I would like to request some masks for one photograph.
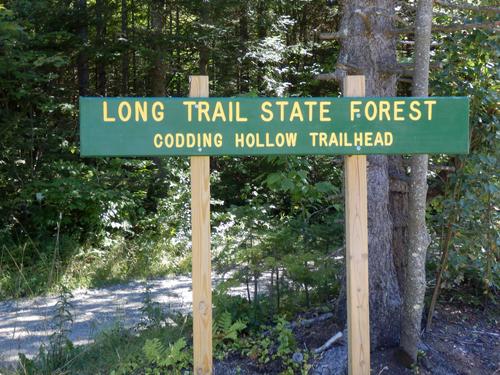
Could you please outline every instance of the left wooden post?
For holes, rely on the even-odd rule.
[[[211,268],[211,250],[210,239],[211,235],[210,220],[210,169],[208,156],[191,156],[191,209],[192,231],[192,259],[193,329],[194,375],[212,375],[212,297]],[[190,76],[190,97],[209,97],[209,85],[208,76]]]

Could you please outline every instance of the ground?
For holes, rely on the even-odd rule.
[[[424,334],[421,349],[420,363],[418,369],[408,370],[401,366],[395,358],[398,353],[393,349],[379,349],[372,353],[372,374],[409,374],[437,375],[450,374],[483,375],[500,374],[500,314],[495,310],[496,306],[490,305],[486,308],[469,306],[461,303],[439,305],[433,321],[433,330]],[[142,319],[140,309],[146,293],[145,282],[131,282],[106,288],[75,291],[70,301],[74,322],[69,337],[76,344],[85,344],[92,340],[93,335],[120,320],[126,326],[133,326]],[[0,367],[14,365],[19,351],[31,356],[37,353],[39,345],[46,342],[52,331],[49,320],[53,315],[57,299],[53,297],[41,297],[32,299],[0,302]],[[191,281],[189,277],[176,276],[164,279],[152,280],[148,282],[151,298],[172,309],[188,311],[190,307],[191,289]],[[299,347],[311,349],[319,347],[340,330],[333,317],[307,326],[298,324],[294,330]],[[218,374],[278,374],[280,370],[279,363],[271,363],[265,366],[259,365],[247,358],[232,355],[224,361],[217,363]],[[318,311],[310,311],[296,318],[295,323],[323,314]],[[333,350],[339,351],[342,347],[341,341]],[[313,360],[315,364],[321,360],[321,356]],[[244,292],[235,289],[234,293]]]
[[[424,334],[419,357],[419,364],[417,368],[407,369],[398,362],[398,352],[395,348],[378,349],[371,353],[371,373],[378,375],[412,375],[416,374],[429,375],[500,375],[500,314],[495,310],[496,306],[490,305],[484,310],[479,307],[473,307],[462,304],[450,304],[439,305],[434,317],[432,330]],[[320,322],[309,327],[297,329],[295,333],[301,345],[311,349],[319,347],[331,337],[339,329],[333,318],[324,322]],[[224,364],[224,368],[232,368],[241,367],[240,374],[278,374],[279,372],[257,367],[246,359],[238,358],[232,358]],[[341,342],[334,350],[338,350],[346,342]],[[315,362],[320,362],[322,358],[318,358]]]

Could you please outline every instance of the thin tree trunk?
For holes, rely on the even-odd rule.
[[[165,66],[163,58],[164,51],[163,50],[162,35],[165,25],[165,0],[152,0],[150,12],[152,33],[152,57],[149,75],[150,83],[150,92],[152,96],[156,96],[158,97],[165,96],[166,91],[165,82]]]
[[[440,265],[436,275],[436,281],[428,311],[426,327],[426,331],[431,331],[432,320],[435,307],[440,291],[442,280],[442,276],[446,267],[449,251],[450,242],[454,234],[454,224],[459,221],[459,215],[460,215],[458,207],[455,207],[448,220],[445,232],[443,229],[441,236],[441,254]],[[451,198],[456,202],[458,201],[461,189],[461,181],[459,178],[455,183],[455,184]],[[446,237],[444,234],[446,232]]]
[[[274,315],[274,306],[273,304],[275,291],[274,293],[274,277],[275,269],[273,266],[271,269],[270,281],[269,294],[270,307],[269,308],[269,316],[272,318]]]
[[[255,312],[257,311],[258,303],[258,275],[256,271],[255,270],[253,274],[254,288],[254,308]]]
[[[104,0],[96,0],[96,44],[98,47],[98,55],[96,61],[96,91],[99,95],[106,96],[106,59],[105,54],[106,22],[106,17],[105,12],[106,6]]]
[[[309,308],[310,306],[310,297],[308,285],[307,283],[304,283],[304,288],[306,300],[306,307]]]
[[[251,302],[251,296],[250,287],[249,283],[248,270],[245,273],[245,279],[247,295],[247,299],[250,304]]]
[[[454,222],[450,221],[447,226],[446,236],[443,242],[442,248],[442,252],[440,261],[440,265],[436,275],[436,284],[432,296],[429,308],[427,319],[426,330],[429,331],[431,330],[433,314],[437,301],[439,294],[442,281],[442,276],[446,267],[449,251],[450,242],[454,232],[453,226]]]
[[[266,0],[257,0],[257,31],[258,41],[261,42],[265,38],[267,34],[266,19]],[[265,93],[264,78],[264,65],[261,61],[257,61],[257,92],[261,94]]]
[[[80,96],[87,96],[89,93],[89,80],[88,57],[86,47],[88,40],[88,29],[87,0],[76,0],[76,7],[78,10],[79,17],[78,18],[78,28],[77,32],[79,36],[81,45],[80,50],[77,57],[77,65],[78,87]]]
[[[137,66],[137,62],[136,51],[135,47],[132,44],[132,75],[133,93],[137,94],[138,92]],[[131,0],[131,36],[133,41],[135,41],[136,32],[135,25],[135,1]]]
[[[428,155],[413,155],[410,161],[411,170],[409,192],[409,218],[408,227],[409,245],[406,257],[407,266],[404,286],[403,317],[401,331],[401,348],[415,364],[417,358],[417,349],[420,339],[422,314],[426,287],[425,266],[426,254],[430,239],[425,222],[427,187]],[[412,95],[416,97],[423,97],[428,96],[429,69],[432,16],[432,0],[418,0],[417,7],[415,37],[415,65],[413,78]]]
[[[207,38],[200,41],[199,50],[199,75],[208,75],[209,51],[209,47],[208,43]],[[209,30],[205,27],[210,21],[210,5],[208,1],[203,1],[200,7],[200,22],[205,30]]]
[[[121,94],[124,96],[128,95],[129,68],[129,52],[128,45],[129,47],[128,24],[128,15],[127,0],[122,0],[121,5],[121,30],[122,38],[124,39],[125,47],[123,48],[121,66]]]
[[[239,55],[240,61],[238,78],[239,82],[239,93],[245,93],[249,91],[249,71],[246,57],[247,51],[247,44],[249,36],[248,29],[248,4],[246,0],[242,0],[240,8],[239,29]]]
[[[372,347],[387,346],[396,346],[399,342],[401,301],[392,252],[392,222],[389,210],[389,189],[388,158],[384,155],[373,155],[368,157],[368,223],[369,253],[370,319],[370,335]],[[346,35],[342,40],[338,63],[349,68],[339,69],[336,75],[340,77],[346,74],[363,74],[366,78],[366,96],[381,96],[388,97],[396,95],[396,74],[384,72],[385,68],[396,64],[396,38],[385,33],[393,27],[395,0],[379,0],[375,3],[369,0],[342,0],[340,32]],[[337,306],[338,317],[345,321],[347,315],[345,306],[346,296],[344,287]],[[385,12],[373,12],[374,5]]]
[[[178,4],[176,3],[175,23],[176,43],[176,66],[175,71],[178,76],[176,80],[176,92],[177,96],[181,96],[181,83],[180,74],[178,74],[182,71],[181,60],[181,51],[179,39],[178,40],[180,33],[180,12]]]
[[[276,267],[276,298],[277,308],[277,312],[279,312],[280,306],[280,296],[281,298],[280,291],[280,280],[279,271],[279,267]]]

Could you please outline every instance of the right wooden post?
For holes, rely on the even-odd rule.
[[[348,340],[348,369],[349,375],[370,375],[370,337],[369,314],[368,246],[367,194],[367,186],[366,155],[356,155],[354,156],[346,156],[344,160],[345,188],[346,252],[347,302]],[[344,97],[365,97],[365,76],[348,76],[344,79],[343,86]]]
[[[211,247],[210,242],[211,238],[210,219],[210,158],[206,156],[191,156],[191,192],[192,196],[191,205],[192,229],[192,274],[193,296],[193,363],[195,375],[212,375],[213,371],[212,366],[212,295],[211,268]],[[208,76],[190,76],[190,97],[209,97],[209,81]]]

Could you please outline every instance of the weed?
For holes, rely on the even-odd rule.
[[[226,357],[229,352],[233,350],[239,350],[240,348],[238,344],[238,337],[241,333],[247,327],[246,323],[241,320],[233,321],[231,315],[227,310],[214,321],[213,328],[213,344],[216,358],[221,360]]]

